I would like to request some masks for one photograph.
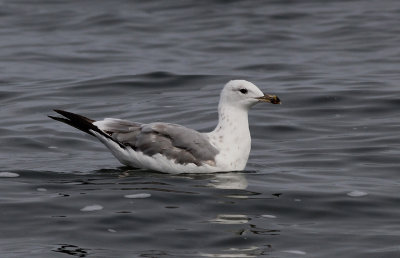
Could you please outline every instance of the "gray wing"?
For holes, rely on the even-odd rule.
[[[218,153],[217,149],[211,145],[207,136],[196,131],[176,124],[160,123],[143,124],[131,122],[126,120],[114,119],[107,119],[93,123],[113,138],[125,146],[130,146],[133,150],[142,152],[147,155],[152,156],[156,154],[161,154],[172,160],[180,164],[187,164],[192,163],[199,166],[205,163],[211,165],[215,165],[215,157]]]

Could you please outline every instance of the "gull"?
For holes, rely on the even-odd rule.
[[[204,133],[176,124],[157,122],[145,124],[121,119],[112,118],[96,121],[80,115],[58,109],[53,110],[64,117],[48,116],[53,119],[67,124],[93,136],[100,140],[122,164],[133,167],[147,169],[167,173],[206,173],[244,170],[250,153],[251,145],[251,139],[248,121],[248,111],[254,105],[260,102],[265,102],[275,104],[280,104],[279,98],[275,95],[265,94],[253,83],[243,80],[230,80],[221,91],[218,109],[219,122],[213,131]]]

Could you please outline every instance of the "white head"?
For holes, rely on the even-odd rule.
[[[247,110],[259,102],[268,102],[274,104],[280,104],[280,101],[278,97],[274,95],[264,94],[257,86],[252,83],[245,80],[230,80],[224,87],[221,93],[220,104],[233,106],[236,107],[241,107],[247,109]]]

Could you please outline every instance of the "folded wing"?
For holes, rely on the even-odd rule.
[[[187,164],[192,163],[198,166],[204,164],[215,165],[215,157],[219,152],[208,140],[207,136],[194,130],[176,124],[160,123],[142,124],[119,119],[108,119],[93,123],[113,138],[125,146],[130,146],[134,151],[139,151],[149,156],[160,154],[180,164]]]
[[[140,152],[149,156],[160,154],[171,160],[179,164],[188,164],[192,163],[198,166],[205,164],[215,166],[215,157],[219,152],[209,141],[207,136],[194,130],[176,124],[162,123],[157,123],[143,124],[120,119],[107,118],[101,121],[95,121],[79,115],[65,111],[59,110],[55,111],[67,118],[49,116],[55,120],[63,122],[92,135],[96,135],[92,131],[99,133],[102,137],[106,137],[116,142],[121,148],[131,148],[135,151]]]

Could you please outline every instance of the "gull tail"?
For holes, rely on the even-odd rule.
[[[124,148],[126,147],[121,143],[113,138],[108,134],[101,130],[95,125],[93,123],[96,121],[86,117],[76,114],[62,110],[55,109],[54,111],[63,116],[65,117],[47,116],[57,121],[63,122],[84,132],[96,137],[99,135],[116,143],[121,147]]]

